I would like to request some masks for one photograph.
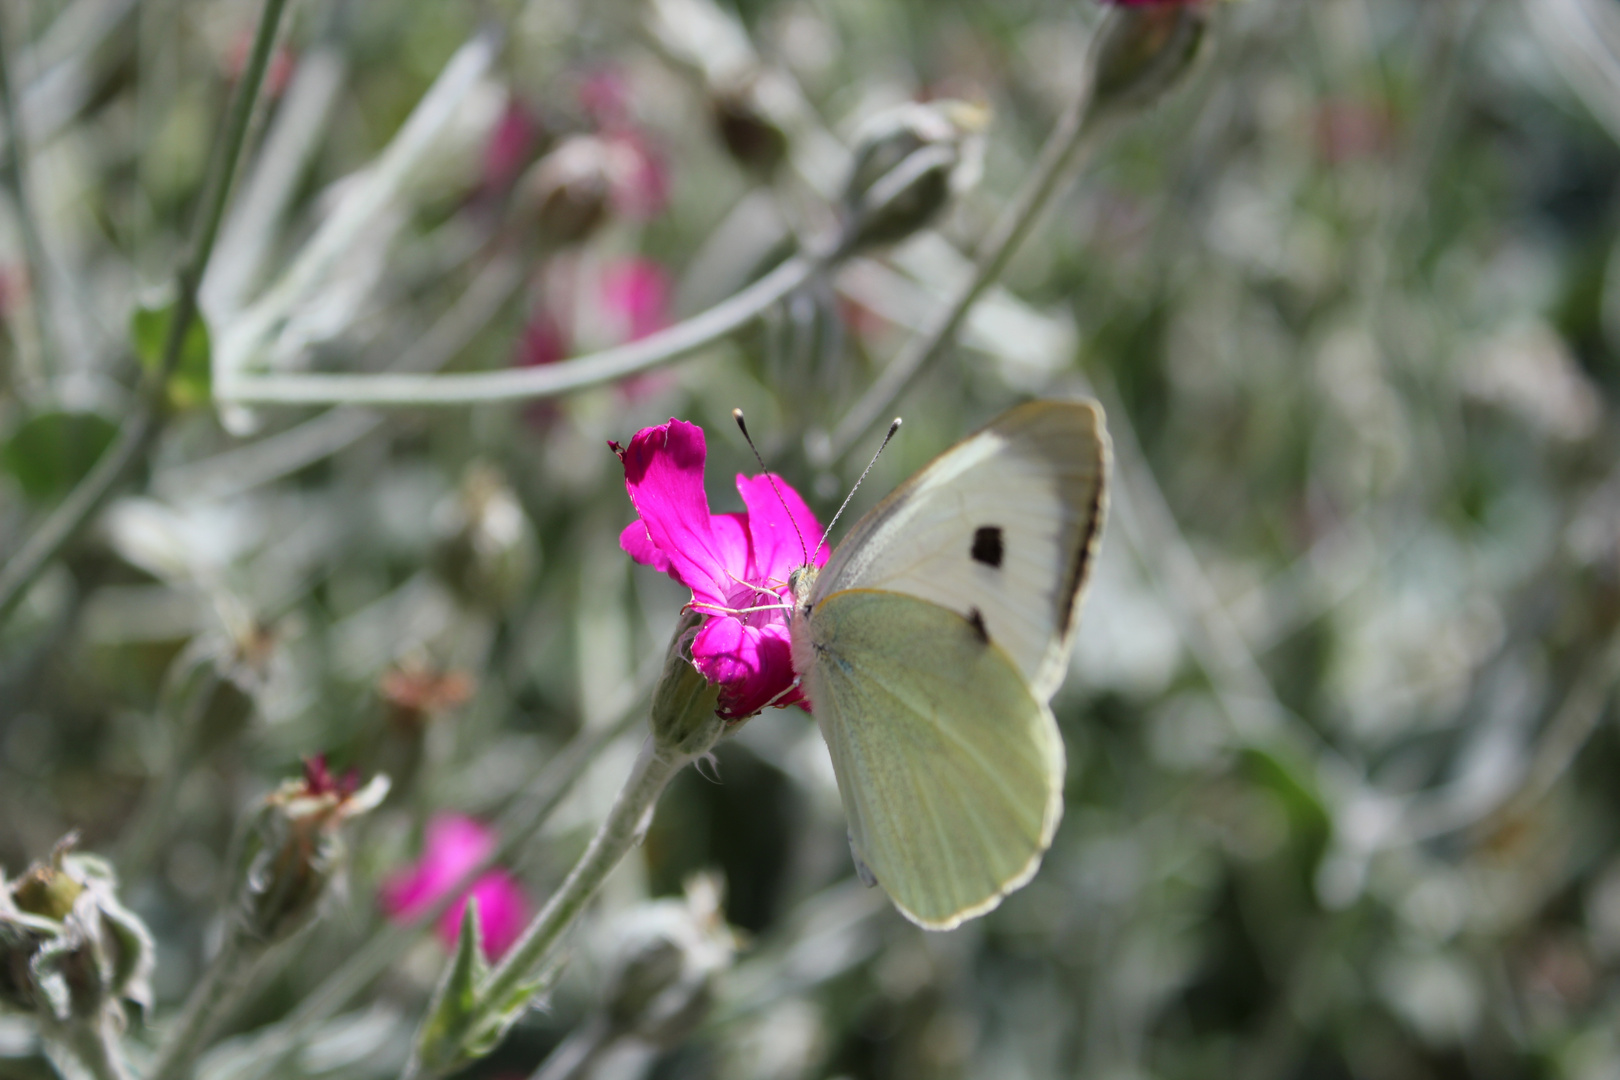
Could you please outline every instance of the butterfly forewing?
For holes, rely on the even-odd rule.
[[[1100,410],[1090,402],[1035,401],[1008,411],[936,459],[861,520],[839,546],[818,579],[812,602],[851,588],[885,589],[932,601],[964,617],[1008,655],[1039,700],[1050,700],[1066,671],[1069,642],[1105,512],[1105,482],[1109,450]]]
[[[927,928],[945,929],[988,910],[1033,875],[1061,816],[1063,745],[1050,710],[1029,691],[1025,678],[1001,648],[988,642],[969,620],[932,602],[886,591],[844,590],[821,603],[807,632],[814,659],[806,675],[807,687],[831,754],[855,848],[905,915]]]

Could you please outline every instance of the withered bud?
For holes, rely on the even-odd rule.
[[[858,131],[852,165],[839,203],[844,224],[838,252],[843,255],[871,246],[898,242],[930,224],[956,194],[977,182],[982,156],[981,134],[988,122],[988,109],[964,102],[944,100],[924,104],[910,103],[876,116]]]
[[[434,522],[438,537],[434,563],[444,578],[463,599],[476,606],[495,611],[507,609],[522,598],[540,562],[540,551],[534,528],[514,492],[496,467],[479,461],[468,468],[456,496],[443,502],[435,511]]]
[[[626,166],[622,163],[623,149],[597,136],[569,136],[527,170],[518,187],[519,212],[533,222],[536,242],[545,251],[580,243],[594,232],[608,217],[616,175]]]
[[[0,1003],[57,1024],[82,1021],[123,1025],[125,1005],[146,1009],[150,1004],[154,944],[142,921],[118,901],[116,875],[107,861],[71,851],[77,837],[71,834],[57,845],[48,864],[33,864],[19,880],[8,882],[0,872]]]
[[[670,1048],[684,1041],[705,1018],[713,999],[714,977],[730,965],[738,943],[721,910],[721,890],[717,878],[702,874],[687,881],[684,899],[655,901],[634,910],[615,928],[620,941],[607,984],[603,1010],[615,1035],[631,1037],[661,1048]]]
[[[730,156],[741,165],[763,176],[770,176],[788,153],[788,138],[761,106],[758,93],[759,77],[756,72],[712,88],[710,106],[715,128]]]
[[[1093,117],[1141,109],[1157,102],[1192,69],[1208,30],[1212,16],[1206,0],[1117,7],[1107,15],[1094,40],[1091,55]]]
[[[392,725],[409,730],[418,729],[445,713],[457,708],[471,699],[476,688],[472,676],[460,670],[442,670],[417,662],[408,661],[386,671],[378,682],[378,692],[388,709],[388,719]]]
[[[251,938],[266,944],[283,940],[301,928],[315,915],[330,883],[342,868],[345,852],[340,829],[348,820],[379,806],[390,788],[387,776],[378,775],[362,787],[355,772],[334,779],[322,757],[306,761],[305,776],[285,783],[261,802],[241,864],[237,916],[243,929]]]

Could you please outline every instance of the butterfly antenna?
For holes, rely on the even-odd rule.
[[[882,442],[866,467],[848,494],[824,532],[816,548],[816,554],[825,546],[827,539],[836,523],[886,447],[901,427],[902,419],[897,416],[892,422]]]
[[[740,408],[733,408],[732,415],[761,468],[762,472],[771,486],[794,528],[807,566],[812,558],[807,552],[803,535],[796,518],[786,501],[772,474],[748,432],[743,412]]]

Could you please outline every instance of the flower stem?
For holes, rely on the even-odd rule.
[[[120,1044],[113,1014],[104,1010],[95,1016],[82,1018],[66,1023],[42,1020],[40,1034],[47,1056],[63,1075],[75,1075],[78,1071],[96,1080],[135,1080],[135,1075],[125,1060]],[[77,1063],[81,1070],[74,1071],[68,1061]]]
[[[813,464],[823,468],[837,461],[883,416],[926,365],[934,361],[950,344],[977,300],[1000,275],[1082,150],[1090,147],[1096,127],[1092,122],[1092,79],[1086,74],[1041,150],[1032,172],[1009,206],[1001,214],[975,253],[973,274],[961,283],[921,333],[912,337],[828,436],[810,441],[807,450]]]
[[[618,1040],[619,1034],[602,1014],[597,1014],[573,1032],[551,1052],[532,1075],[529,1080],[575,1080],[588,1075],[591,1069]]]
[[[39,382],[47,381],[57,368],[57,343],[48,294],[49,264],[33,201],[27,160],[28,140],[24,131],[10,64],[6,20],[0,17],[0,117],[9,135],[9,142],[4,152],[4,182],[15,208],[24,249],[29,282],[29,291],[37,338],[38,370],[27,374]]]
[[[288,0],[265,0],[248,63],[225,118],[222,136],[213,155],[195,222],[190,253],[177,274],[177,299],[158,367],[146,375],[137,404],[124,422],[117,437],[95,465],[0,570],[0,624],[6,620],[53,558],[72,540],[146,454],[164,424],[168,380],[178,363],[187,332],[198,314],[197,289],[207,265],[246,140],[255,106]]]
[[[441,898],[409,923],[385,926],[298,1004],[276,1029],[257,1044],[254,1062],[237,1080],[256,1080],[274,1073],[290,1054],[298,1049],[312,1030],[355,998],[453,905],[480,875],[507,859],[532,840],[593,760],[607,747],[643,719],[634,707],[644,699],[656,666],[650,671],[639,674],[618,719],[606,727],[581,734],[540,773],[525,796],[498,819],[497,828],[503,839],[498,848],[464,874]]]
[[[224,941],[190,994],[180,1016],[163,1040],[144,1080],[181,1080],[204,1049],[221,1022],[229,1015],[251,984],[255,967],[267,950],[266,944],[247,933],[234,918]]]
[[[789,259],[759,281],[703,313],[642,340],[553,364],[522,369],[443,375],[378,374],[238,375],[216,391],[217,399],[242,404],[353,404],[391,406],[439,406],[549,398],[618,380],[690,354],[738,330],[809,279],[819,266],[816,261],[802,256]]]
[[[695,753],[664,745],[649,735],[632,772],[608,814],[584,852],[553,896],[478,990],[478,1008],[492,1012],[503,1008],[547,965],[562,934],[572,925],[615,867],[644,835],[659,797],[679,770],[708,750],[707,746]],[[413,1057],[401,1080],[430,1080],[441,1073],[425,1068]]]

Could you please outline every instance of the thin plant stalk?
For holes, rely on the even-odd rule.
[[[236,375],[215,394],[222,402],[265,405],[361,405],[426,407],[550,398],[610,383],[670,362],[705,347],[737,331],[810,279],[820,266],[816,260],[802,256],[789,259],[754,284],[695,317],[639,341],[549,365],[521,369],[442,375],[376,374]]]
[[[33,203],[28,158],[28,141],[23,132],[21,113],[11,69],[7,20],[0,16],[0,115],[10,136],[9,144],[4,151],[4,182],[14,207],[23,244],[29,283],[29,291],[37,341],[38,370],[26,374],[37,383],[46,383],[58,367],[59,352],[49,300],[49,265],[36,208]]]
[[[188,997],[180,1016],[166,1035],[146,1073],[145,1080],[183,1080],[214,1034],[253,984],[255,970],[270,946],[250,934],[238,921],[233,919],[224,941]]]
[[[973,273],[959,285],[921,333],[911,338],[829,435],[811,439],[806,448],[813,464],[824,468],[839,460],[878,421],[925,367],[939,357],[953,340],[977,300],[998,278],[1078,158],[1091,149],[1098,126],[1092,123],[1092,79],[1082,77],[1080,89],[1069,102],[1043,147],[1029,176],[1009,206],[1000,215],[975,252]]]
[[[663,745],[649,734],[631,774],[587,848],[562,883],[517,942],[477,990],[481,1008],[498,1009],[521,993],[553,960],[556,945],[621,860],[644,836],[658,799],[674,776],[697,756],[673,746]],[[429,1080],[443,1074],[439,1071],[426,1069],[413,1057],[402,1076],[402,1080]]]
[[[48,564],[73,539],[147,453],[165,423],[167,384],[178,363],[187,333],[198,314],[197,291],[211,255],[254,112],[288,0],[265,0],[248,62],[225,118],[222,135],[211,161],[196,219],[190,253],[177,274],[177,299],[157,368],[146,374],[137,403],[121,427],[118,436],[94,466],[0,570],[0,624],[7,619]]]
[[[65,1075],[73,1075],[69,1061],[60,1059],[65,1057],[77,1064],[92,1080],[136,1080],[136,1075],[125,1059],[118,1033],[111,1015],[104,1012],[98,1016],[79,1023],[60,1024],[52,1022],[42,1024],[40,1033],[48,1059]]]
[[[576,1080],[589,1075],[590,1071],[618,1041],[618,1034],[603,1015],[598,1014],[574,1031],[551,1052],[531,1076],[529,1080]]]
[[[636,677],[632,700],[611,725],[578,736],[541,772],[526,794],[495,823],[501,840],[497,848],[469,870],[433,904],[409,922],[386,925],[297,1005],[271,1036],[260,1043],[254,1064],[237,1080],[257,1080],[274,1072],[299,1047],[314,1028],[351,1002],[379,975],[395,962],[426,929],[433,926],[483,873],[509,859],[532,840],[585,771],[601,752],[643,719],[638,709],[658,668],[654,665]]]

